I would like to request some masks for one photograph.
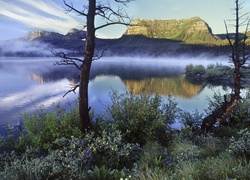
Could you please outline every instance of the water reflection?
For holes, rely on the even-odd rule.
[[[181,108],[191,110],[206,108],[208,97],[212,97],[214,89],[218,88],[223,93],[227,93],[222,87],[216,86],[211,89],[203,84],[197,85],[187,82],[183,76],[185,65],[192,61],[182,61],[175,63],[179,60],[174,59],[170,60],[165,58],[161,59],[129,58],[105,58],[102,60],[94,61],[91,73],[91,78],[89,86],[89,98],[90,106],[98,112],[105,112],[105,108],[111,101],[109,96],[111,91],[115,90],[120,92],[124,92],[128,90],[133,93],[161,94],[164,98],[168,95],[174,95],[176,98]],[[71,93],[64,98],[63,96],[71,86],[78,82],[78,76],[79,72],[73,66],[55,66],[54,64],[57,58],[31,58],[25,59],[21,58],[17,59],[13,58],[3,59],[0,59],[0,81],[1,85],[0,92],[0,126],[9,123],[19,123],[19,113],[29,112],[33,112],[41,106],[50,107],[52,103],[56,103],[60,102],[65,105],[76,102],[77,94]],[[199,64],[200,60],[195,63]]]
[[[184,98],[191,98],[199,93],[204,88],[205,84],[205,83],[199,84],[201,85],[193,84],[191,83],[186,80],[184,75],[177,77],[154,78],[150,78],[142,80],[137,81],[135,80],[124,80],[126,86],[129,90],[131,92],[134,94],[143,93],[150,94],[171,95]]]

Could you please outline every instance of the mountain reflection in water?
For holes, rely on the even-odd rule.
[[[114,57],[110,58],[104,58],[93,62],[89,87],[89,102],[91,107],[98,113],[105,113],[105,107],[111,102],[109,93],[113,90],[120,92],[128,91],[135,94],[139,93],[154,94],[160,94],[164,98],[168,95],[173,95],[178,101],[180,108],[184,109],[193,110],[197,109],[202,110],[207,107],[207,98],[213,96],[214,91],[220,91],[222,94],[228,92],[220,86],[212,87],[208,87],[203,84],[197,85],[191,83],[185,80],[183,74],[186,65],[190,63],[197,64],[205,63],[203,65],[219,63],[221,62],[226,63],[225,59],[215,59],[215,61],[199,58],[201,57],[182,60],[177,58],[137,58]],[[54,64],[59,58],[0,58],[0,81],[1,85],[0,92],[0,125],[5,125],[8,123],[18,124],[20,117],[19,113],[34,112],[43,104],[48,109],[53,102],[56,103],[60,102],[64,105],[68,105],[71,101],[75,103],[78,94],[69,93],[64,99],[63,95],[69,90],[70,86],[76,84],[79,80],[78,76],[79,74],[78,70],[72,66],[55,66]]]
[[[205,84],[206,83],[198,84],[193,84],[189,82],[186,80],[184,75],[177,77],[154,78],[150,78],[136,81],[137,80],[124,80],[124,82],[129,91],[133,93],[134,94],[143,93],[148,94],[171,95],[184,98],[191,98],[196,95],[201,91]]]

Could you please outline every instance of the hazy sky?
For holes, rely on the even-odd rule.
[[[64,34],[66,34],[70,28],[80,28],[85,19],[72,13],[66,13],[66,8],[63,4],[63,0],[0,0],[0,40],[26,36],[29,31],[33,31],[38,29],[58,32]],[[225,33],[224,20],[234,19],[233,12],[234,5],[235,0],[136,0],[128,4],[127,11],[133,19],[139,18],[144,19],[180,19],[198,16],[207,22],[215,34],[220,33]],[[99,37],[113,37],[117,38],[121,36],[127,28],[119,25],[112,28],[108,28],[97,32]],[[65,1],[71,3],[80,10],[86,0],[67,0]],[[250,0],[245,0],[243,11],[246,12],[250,12]],[[100,0],[103,1],[107,0]]]

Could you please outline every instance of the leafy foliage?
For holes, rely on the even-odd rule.
[[[220,80],[225,80],[223,79],[229,80],[227,79],[232,78],[233,74],[233,69],[231,67],[220,64],[215,64],[217,65],[211,65],[207,66],[206,71],[204,75],[204,77],[207,81],[212,82]]]
[[[183,133],[187,136],[193,136],[193,134],[197,134],[199,132],[200,128],[201,121],[203,116],[203,113],[199,113],[197,109],[196,111],[192,112],[186,111],[180,111],[179,120],[184,126],[182,129],[182,133]]]
[[[64,108],[62,108],[59,103],[58,105],[54,106],[54,110],[47,111],[44,109],[42,109],[35,114],[25,114],[23,115],[24,123],[24,128],[27,133],[27,136],[31,142],[31,145],[35,147],[40,148],[48,149],[53,147],[53,143],[52,142],[59,138],[66,138],[70,139],[71,136],[80,137],[82,134],[79,128],[79,120],[77,108],[72,108],[72,109],[68,111]]]
[[[79,129],[74,129],[77,131],[62,129],[67,126],[61,123],[72,122],[77,127],[74,116],[75,110],[65,111],[60,108],[55,108],[56,111],[45,111],[35,116],[40,118],[30,118],[35,115],[24,116],[32,119],[31,124],[25,125],[23,129],[10,129],[11,134],[7,137],[1,139],[1,147],[10,145],[5,152],[1,152],[0,157],[0,179],[112,179],[229,179],[248,179],[250,166],[249,161],[250,133],[248,129],[243,129],[229,141],[227,137],[217,137],[212,134],[205,137],[194,134],[192,127],[199,127],[199,120],[202,114],[195,112],[180,111],[175,103],[170,97],[167,103],[163,103],[159,96],[152,97],[127,94],[117,95],[113,96],[116,103],[109,111],[112,115],[113,119],[109,120],[106,116],[102,117],[98,116],[93,123],[92,129],[84,137],[77,133]],[[247,124],[248,121],[245,114],[249,107],[248,100],[243,98],[227,119],[242,114],[243,119],[237,123]],[[176,117],[180,118],[185,127],[179,131],[170,130],[166,128]],[[210,104],[208,112],[219,106],[224,97],[217,94]],[[57,118],[58,127],[51,127],[49,122],[44,123],[47,118],[52,121]],[[55,138],[54,142],[50,142],[49,146],[43,146],[43,143],[48,141],[47,137]],[[169,143],[162,145],[166,134],[171,134],[171,138],[164,140]],[[133,138],[134,134],[138,136],[139,141],[134,137],[135,143],[129,142],[129,137]],[[42,140],[36,143],[31,138],[38,136]],[[122,125],[126,126],[132,132],[122,131]],[[53,136],[55,129],[61,137]],[[30,131],[35,133],[24,133],[28,126]],[[140,133],[135,133],[134,125],[138,129]],[[37,130],[48,133],[43,136]],[[234,130],[242,128],[244,126],[237,126]],[[215,128],[221,130],[222,125]],[[148,119],[151,124],[146,122],[144,119]],[[154,135],[153,139],[148,135]],[[143,142],[140,145],[135,142]],[[141,126],[143,126],[144,130],[142,132]],[[42,151],[45,147],[47,151]],[[61,112],[65,116],[60,115]]]
[[[236,138],[232,137],[230,140],[230,143],[229,150],[235,154],[241,155],[245,155],[250,156],[250,130],[246,128],[241,130],[237,133],[238,135],[238,137]]]
[[[206,68],[202,65],[196,65],[190,64],[186,66],[185,70],[186,74],[186,78],[190,81],[196,83],[194,82],[205,81],[214,84],[218,84],[218,82],[220,82],[224,84],[232,84],[230,80],[233,80],[233,68],[220,64],[216,63],[218,64],[213,65],[215,64],[208,65]]]
[[[250,123],[250,117],[249,113],[250,107],[250,100],[249,102],[250,96],[250,94],[247,90],[244,95],[242,92],[242,98],[238,100],[238,102],[230,111],[226,116],[221,119],[219,124],[220,125],[215,128],[214,129],[214,133],[218,136],[230,137],[236,135],[238,131],[245,128],[245,127],[249,127]],[[229,101],[231,96],[228,94],[224,96],[223,96],[219,93],[215,93],[212,100],[209,101],[209,105],[207,110],[206,108],[206,113],[208,114],[220,107],[223,102],[225,98]]]
[[[1,162],[4,162],[3,169],[0,174],[0,179],[80,179],[85,177],[84,172],[82,169],[86,167],[88,156],[89,158],[89,152],[85,151],[85,148],[82,147],[82,142],[77,139],[68,140],[64,139],[61,139],[54,143],[67,145],[61,149],[53,150],[49,151],[45,157],[41,156],[40,152],[36,149],[32,148],[27,148],[26,152],[21,156],[15,155],[14,151],[11,153],[1,157]]]
[[[137,155],[140,149],[138,145],[136,144],[123,142],[122,137],[122,135],[120,131],[115,129],[110,129],[108,130],[109,131],[105,130],[99,135],[95,135],[95,133],[93,132],[88,133],[85,138],[88,146],[92,151],[93,157],[93,163],[98,166],[103,165],[106,167],[110,168],[121,169],[124,167],[130,168],[137,159]]]
[[[197,65],[195,66],[192,64],[188,65],[187,64],[185,71],[187,76],[201,75],[205,74],[206,70],[204,66],[202,65]]]
[[[120,130],[123,136],[124,141],[132,143],[138,143],[142,146],[145,145],[148,140],[158,140],[158,132],[161,128],[166,130],[167,125],[174,122],[174,118],[178,111],[177,104],[173,99],[169,98],[168,103],[163,103],[159,95],[152,96],[140,94],[141,95],[134,95],[127,93],[123,94],[119,94],[115,92],[111,95],[112,101],[112,105],[107,110],[117,126],[118,130]]]

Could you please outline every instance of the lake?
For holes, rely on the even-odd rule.
[[[179,107],[189,111],[193,111],[197,110],[202,111],[208,106],[208,99],[213,97],[214,92],[219,92],[223,94],[230,92],[227,88],[220,86],[214,86],[202,84],[193,84],[185,80],[183,75],[186,64],[202,64],[205,66],[217,63],[228,64],[228,57],[222,57],[212,58],[202,55],[198,57],[164,57],[160,58],[150,57],[109,57],[102,58],[93,62],[89,86],[89,100],[90,106],[94,109],[96,113],[105,113],[105,106],[111,102],[109,95],[114,89],[120,92],[130,91],[132,93],[160,94],[165,99],[171,94],[178,103]],[[20,113],[30,113],[34,112],[41,107],[49,108],[54,103],[60,103],[65,106],[74,106],[78,95],[70,92],[64,99],[63,96],[69,89],[73,85],[77,82],[77,76],[79,73],[74,66],[63,66],[53,65],[61,59],[55,57],[45,58],[36,58],[30,57],[26,58],[10,57],[1,57],[0,60],[0,126],[4,126],[9,123],[15,126],[20,124]]]

